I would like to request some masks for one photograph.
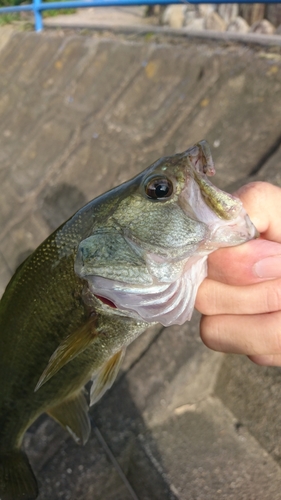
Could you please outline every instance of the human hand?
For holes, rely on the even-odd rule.
[[[242,200],[244,206],[252,221],[260,233],[261,237],[236,247],[220,249],[210,255],[208,261],[208,276],[201,285],[198,292],[195,306],[203,315],[200,328],[202,340],[209,348],[223,352],[245,354],[254,362],[261,365],[272,365],[281,366],[281,189],[268,183],[258,182],[246,185],[235,194]]]

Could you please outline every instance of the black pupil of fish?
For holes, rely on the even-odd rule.
[[[165,184],[160,184],[156,186],[155,192],[157,196],[158,197],[162,197],[167,196],[167,195],[169,191],[169,186]]]
[[[152,198],[156,199],[168,197],[172,194],[172,186],[170,182],[166,179],[161,179],[163,180],[158,180],[153,182],[148,185],[147,190],[147,195]]]

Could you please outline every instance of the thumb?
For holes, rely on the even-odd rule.
[[[208,263],[209,268],[208,277],[215,280],[234,285],[241,285],[254,283],[267,279],[281,277],[281,230],[280,226],[281,200],[281,189],[268,183],[260,182],[248,184],[235,193],[241,200],[252,221],[262,236],[259,239],[251,241],[237,247],[220,249],[209,256]]]
[[[281,229],[280,224],[281,202],[281,188],[265,182],[253,182],[242,187],[234,194],[240,198],[248,215],[264,239],[281,243]]]
[[[259,239],[250,241],[240,246],[220,249],[211,254],[208,259],[208,278],[232,285],[244,285],[257,283],[266,279],[271,279],[281,277],[281,244],[259,238]]]

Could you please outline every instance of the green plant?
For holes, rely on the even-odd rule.
[[[0,26],[13,23],[14,21],[18,21],[20,19],[20,15],[17,13],[6,13],[8,14],[4,14],[0,15]]]

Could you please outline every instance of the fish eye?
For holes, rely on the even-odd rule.
[[[172,183],[168,178],[164,177],[156,177],[158,178],[151,179],[148,181],[145,187],[145,191],[147,196],[152,199],[156,200],[168,198],[172,195],[173,191],[173,185]]]

